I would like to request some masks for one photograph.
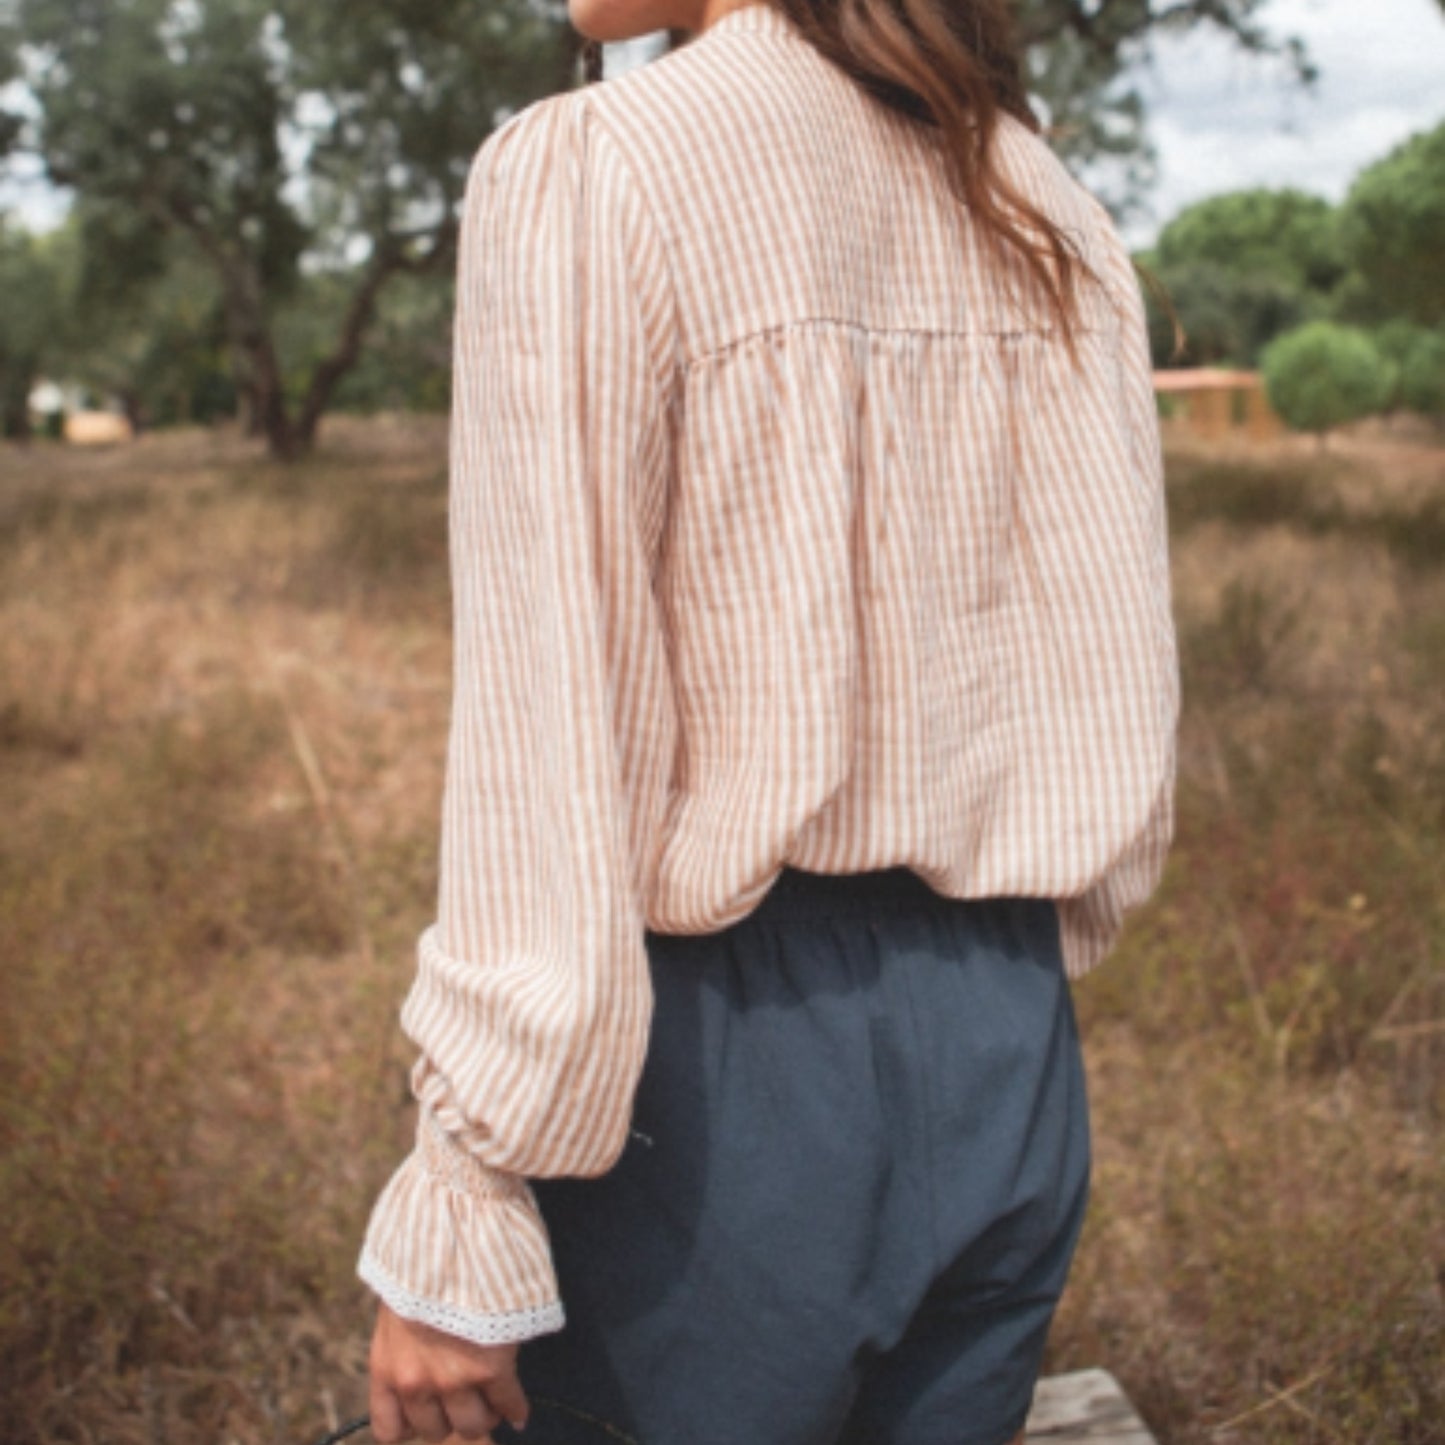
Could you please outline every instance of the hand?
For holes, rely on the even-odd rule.
[[[371,1431],[377,1441],[387,1445],[416,1438],[438,1445],[454,1433],[466,1440],[491,1442],[490,1431],[505,1419],[518,1431],[524,1426],[531,1408],[516,1375],[517,1342],[485,1347],[399,1316],[380,1303],[369,1359]]]

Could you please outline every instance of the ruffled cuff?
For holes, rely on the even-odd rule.
[[[425,1109],[421,1109],[415,1147],[389,1181],[374,1205],[357,1268],[358,1274],[396,1314],[479,1344],[514,1342],[561,1330],[565,1323],[546,1228],[526,1179],[486,1167],[455,1145]]]

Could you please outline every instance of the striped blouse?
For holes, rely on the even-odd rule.
[[[747,3],[640,69],[530,104],[494,129],[474,156],[463,201],[449,459],[455,658],[437,919],[423,933],[401,1024],[416,1047],[417,1142],[374,1203],[358,1273],[397,1313],[480,1343],[527,1339],[564,1326],[548,1238],[527,1177],[604,1173],[624,1148],[653,1010],[644,934],[718,931],[751,911],[784,865],[840,874],[904,864],[949,896],[1044,895],[1058,900],[1066,973],[1075,980],[1104,958],[1127,910],[1151,894],[1172,836],[1178,684],[1159,440],[1140,288],[1110,216],[1021,122],[1003,122],[998,162],[1031,199],[1071,232],[1093,275],[1081,292],[1081,367],[1074,368],[1041,302],[992,266],[926,132],[869,97],[766,3]]]

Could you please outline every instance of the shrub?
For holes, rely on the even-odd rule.
[[[1399,401],[1402,406],[1440,422],[1445,421],[1445,332],[1422,332],[1401,362],[1398,384]]]
[[[1390,408],[1402,407],[1439,421],[1445,419],[1445,330],[1428,328],[1396,318],[1376,328],[1371,335],[1382,356],[1392,365],[1394,382],[1389,400]]]
[[[1332,428],[1382,409],[1388,402],[1392,386],[1392,369],[1369,336],[1360,329],[1328,322],[1314,322],[1278,337],[1265,351],[1261,364],[1271,404],[1291,428],[1324,434]]]

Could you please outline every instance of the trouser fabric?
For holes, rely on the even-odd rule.
[[[1022,1427],[1087,1207],[1091,1140],[1083,1063],[1054,902],[1037,897],[945,898],[905,866],[849,876],[787,868],[753,912],[720,933],[646,936],[655,1010],[629,1138],[618,1163],[602,1177],[534,1179],[569,1322],[560,1332],[523,1343],[517,1369],[534,1411],[524,1437],[499,1427],[496,1440],[559,1445],[1003,1445]]]

